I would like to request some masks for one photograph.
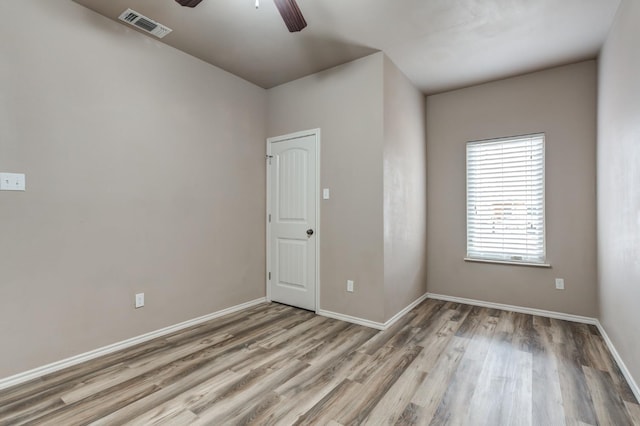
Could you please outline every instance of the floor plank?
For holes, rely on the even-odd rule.
[[[466,422],[478,425],[532,425],[532,355],[528,352],[520,350],[513,350],[512,346],[513,342],[512,336],[515,325],[513,315],[506,314],[501,316],[496,328],[483,366],[477,379],[477,385],[470,402],[469,413]]]
[[[586,366],[583,368],[594,406],[594,410],[596,414],[599,424],[604,425],[608,424],[621,426],[632,425],[632,423],[622,399],[616,392],[609,373]]]
[[[627,410],[628,415],[630,419],[634,425],[640,425],[640,405],[632,403],[625,401],[624,403]]]
[[[478,379],[483,369],[495,328],[498,322],[496,317],[489,315],[489,310],[481,309],[473,317],[476,324],[474,328],[467,329],[465,338],[468,342],[463,355],[450,381],[437,409],[432,418],[430,425],[453,424],[467,424],[467,420],[474,417],[469,403],[472,399],[479,383]]]
[[[11,388],[0,391],[0,425],[44,424],[53,425],[129,425],[234,424],[279,425],[304,424],[349,425],[442,425],[640,425],[640,407],[596,327],[535,316],[428,299],[383,332],[319,316],[284,305],[266,303],[189,328]]]
[[[532,417],[534,425],[556,425],[561,426],[566,424],[563,406],[562,390],[560,385],[560,381],[558,361],[553,350],[553,334],[550,322],[547,318],[547,322],[535,321],[533,326],[537,329],[539,338],[541,342],[541,349],[533,353],[533,373],[532,394],[533,406]]]

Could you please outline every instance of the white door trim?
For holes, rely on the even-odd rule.
[[[321,132],[319,128],[268,138],[266,142],[267,161],[270,161],[271,151],[271,144],[277,142],[311,136],[315,136],[316,164],[316,201],[315,254],[316,270],[315,309],[316,315],[320,310],[320,241],[321,237],[320,212],[321,193],[320,172],[320,167],[321,159],[320,154]],[[265,276],[266,294],[267,301],[271,302],[271,292],[269,275],[271,263],[271,228],[269,219],[269,215],[271,211],[271,182],[270,171],[267,165],[266,172],[266,213],[265,217],[266,225],[266,272]]]

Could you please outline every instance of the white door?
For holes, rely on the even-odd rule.
[[[310,310],[316,311],[316,281],[318,240],[317,225],[317,164],[318,130],[268,139],[268,242],[268,282],[268,296],[270,300]]]

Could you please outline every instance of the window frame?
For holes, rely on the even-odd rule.
[[[466,253],[464,260],[470,262],[490,263],[512,265],[516,265],[540,267],[552,267],[548,262],[547,255],[546,218],[546,134],[543,132],[535,133],[471,141],[466,142],[465,147],[465,181],[466,191],[465,195],[466,245]],[[540,260],[528,259],[508,259],[507,257],[515,255],[503,252],[501,256],[494,257],[490,256],[469,256],[469,250],[470,211],[469,206],[469,146],[472,145],[513,142],[530,138],[541,138],[542,142],[542,169],[541,173],[542,183],[542,195],[541,199],[542,217],[542,256]]]

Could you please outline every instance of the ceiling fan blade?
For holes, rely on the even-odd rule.
[[[194,7],[198,5],[202,0],[176,0],[180,5],[193,8]]]
[[[305,28],[307,24],[295,0],[273,0],[284,21],[287,27],[290,32],[298,32]]]
[[[307,24],[295,0],[273,0],[286,25],[290,32],[298,32],[305,28]],[[181,5],[192,8],[198,5],[203,0],[174,0]]]

